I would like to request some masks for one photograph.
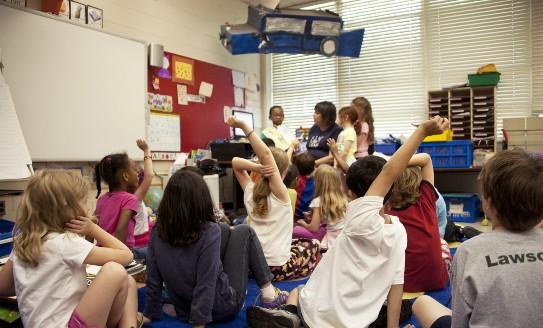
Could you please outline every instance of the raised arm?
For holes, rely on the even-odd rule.
[[[404,145],[401,146],[384,166],[381,172],[376,179],[375,179],[366,193],[366,196],[380,196],[384,197],[388,192],[393,184],[407,166],[411,158],[416,151],[420,144],[426,136],[442,133],[449,125],[448,119],[436,116],[431,119],[423,122],[409,138]]]
[[[409,160],[408,166],[417,166],[421,168],[422,179],[427,181],[434,185],[434,173],[431,156],[426,153],[419,153],[421,154],[416,154]]]
[[[144,162],[144,175],[143,180],[136,190],[134,194],[136,196],[137,200],[141,202],[144,198],[151,185],[154,174],[151,153],[149,149],[148,145],[144,139],[138,139],[137,142],[138,147],[143,151],[144,155],[143,164]]]
[[[236,118],[232,116],[227,119],[227,124],[233,127],[240,128],[242,129],[249,140],[254,151],[258,158],[261,165],[273,168],[273,173],[268,176],[271,192],[283,202],[289,202],[290,200],[288,195],[288,191],[282,180],[281,174],[278,169],[271,151],[264,143],[245,122],[236,119]],[[235,177],[238,177],[237,172]]]

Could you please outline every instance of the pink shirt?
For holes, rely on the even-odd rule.
[[[132,211],[132,216],[128,223],[127,232],[125,243],[130,249],[134,248],[135,244],[134,230],[135,226],[135,217],[138,207],[138,201],[134,194],[126,192],[107,192],[98,199],[96,206],[96,213],[98,217],[100,226],[110,234],[114,234],[117,227],[120,215],[122,211],[127,209]]]
[[[359,158],[367,156],[368,156],[368,150],[369,146],[368,141],[369,125],[365,122],[363,122],[361,126],[361,132],[357,139],[357,150],[354,157]]]

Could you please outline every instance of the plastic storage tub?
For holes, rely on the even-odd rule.
[[[375,144],[375,151],[378,152],[382,153],[386,155],[392,155],[398,149],[398,145],[394,143],[383,143],[379,144]]]
[[[450,219],[456,222],[466,222],[471,223],[476,222],[479,216],[479,199],[477,194],[469,193],[460,193],[458,194],[444,194],[442,195],[446,203],[447,210],[447,214]]]
[[[420,153],[427,153],[431,156],[434,168],[468,168],[472,166],[473,158],[473,146],[470,140],[454,140],[456,141],[438,142],[423,142],[417,151]]]
[[[6,256],[10,254],[12,250],[13,244],[12,232],[14,227],[14,222],[9,221],[4,219],[0,219],[0,257]]]
[[[496,86],[498,83],[500,79],[500,73],[498,72],[489,72],[491,73],[475,74],[469,74],[468,77],[470,87],[483,86]]]

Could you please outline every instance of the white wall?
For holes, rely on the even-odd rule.
[[[126,37],[163,44],[167,51],[248,73],[256,73],[260,81],[260,55],[242,55],[232,56],[219,42],[220,25],[226,22],[234,24],[247,22],[247,5],[239,0],[78,0],[81,2],[104,10],[104,30]],[[29,0],[28,6],[38,10],[41,5],[41,0]],[[255,126],[261,127],[261,113],[255,110]]]

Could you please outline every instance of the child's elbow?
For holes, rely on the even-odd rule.
[[[121,259],[122,260],[118,262],[123,266],[127,266],[134,260],[134,256],[131,250],[127,250],[122,252],[124,253]]]

